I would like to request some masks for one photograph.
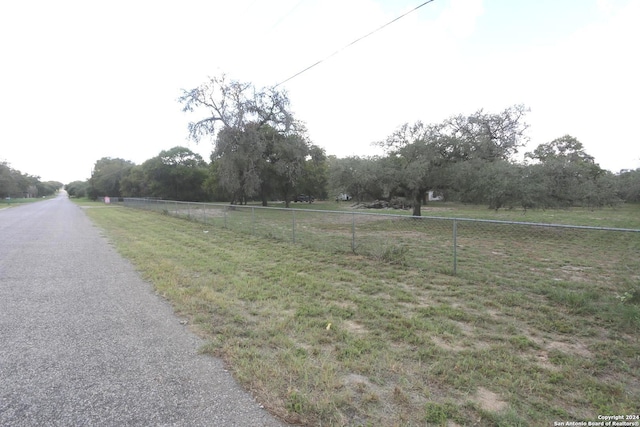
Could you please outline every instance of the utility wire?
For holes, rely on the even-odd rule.
[[[277,87],[289,81],[334,56],[358,42],[368,37],[404,17],[426,5],[436,0],[427,0],[421,4],[372,31],[362,36],[341,48],[324,58],[320,60],[300,71],[274,86]]]

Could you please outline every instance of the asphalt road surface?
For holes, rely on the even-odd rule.
[[[64,193],[54,199],[0,210],[0,426],[281,426],[280,422],[271,416],[247,393],[240,388],[220,360],[196,353],[202,342],[180,323],[169,304],[153,293],[151,285],[143,281],[128,262],[115,251],[79,207],[71,203]]]

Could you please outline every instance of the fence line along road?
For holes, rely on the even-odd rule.
[[[332,252],[352,252],[383,261],[449,274],[462,274],[488,278],[521,276],[524,270],[533,278],[552,277],[557,280],[575,280],[586,271],[605,277],[623,275],[627,277],[640,277],[640,229],[616,228],[426,216],[419,217],[378,213],[317,210],[174,201],[137,198],[123,198],[124,206],[155,211],[242,233],[277,239]]]

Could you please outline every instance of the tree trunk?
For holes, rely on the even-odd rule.
[[[421,216],[421,204],[419,199],[415,199],[417,200],[414,200],[413,209],[413,211],[412,215],[415,216]]]
[[[414,192],[413,203],[413,211],[412,215],[415,216],[421,216],[421,210],[422,202],[427,192],[423,191],[419,190],[419,191]]]
[[[268,206],[268,193],[269,193],[266,182],[264,181],[263,181],[260,187],[260,194],[262,205],[264,207]]]

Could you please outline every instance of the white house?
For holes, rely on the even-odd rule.
[[[429,191],[428,194],[428,201],[441,201],[443,200],[443,196],[439,195],[435,195],[437,194],[433,191]]]

